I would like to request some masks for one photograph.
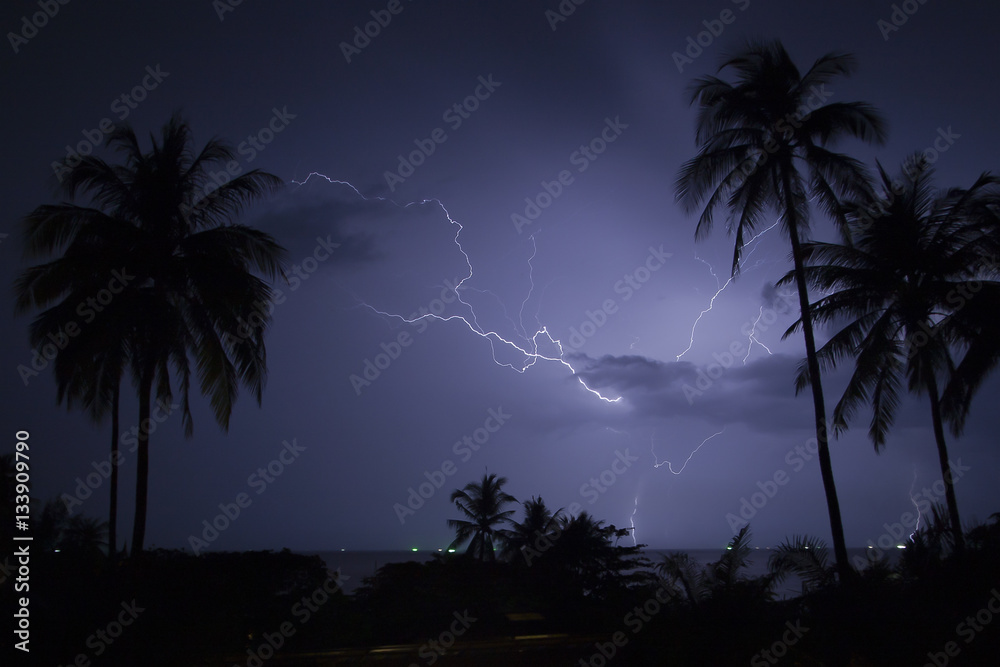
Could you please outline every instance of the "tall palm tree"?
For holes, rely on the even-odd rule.
[[[534,557],[550,547],[558,529],[558,520],[562,510],[561,508],[553,513],[545,504],[541,497],[534,497],[522,503],[524,511],[524,518],[522,522],[512,522],[512,527],[509,531],[506,547],[503,555],[508,560],[516,560],[520,555],[530,565]]]
[[[984,283],[981,292],[965,302],[962,315],[956,324],[962,339],[969,345],[943,393],[942,402],[945,412],[951,416],[950,425],[954,435],[961,435],[974,395],[988,376],[1000,363],[1000,310],[995,306],[999,298],[992,283]],[[970,223],[977,226],[986,233],[986,247],[980,247],[971,260],[982,262],[977,268],[983,275],[996,279],[1000,274],[1000,178],[994,177],[976,192],[976,196],[968,202],[966,215]]]
[[[57,403],[66,403],[67,409],[72,409],[77,401],[87,411],[93,421],[100,423],[109,411],[111,424],[109,512],[107,524],[108,554],[113,562],[117,557],[117,515],[118,499],[120,399],[121,380],[128,357],[128,330],[116,330],[114,326],[125,324],[128,317],[120,310],[125,301],[112,305],[116,307],[68,342],[64,351],[55,358],[54,371],[57,384]],[[31,341],[34,346],[44,345],[50,326],[58,327],[60,322],[40,318],[31,326]]]
[[[469,541],[467,552],[482,561],[495,561],[495,549],[506,547],[509,531],[501,526],[509,522],[515,510],[504,510],[506,506],[516,503],[516,499],[502,490],[508,479],[485,473],[480,483],[470,482],[464,488],[453,491],[450,497],[465,518],[448,520],[448,526],[456,530],[456,537],[449,548],[456,548]]]
[[[698,104],[696,140],[700,147],[697,155],[682,166],[676,182],[676,196],[689,213],[703,207],[696,229],[696,238],[709,233],[717,207],[729,209],[729,231],[735,235],[732,275],[738,274],[744,242],[758,229],[771,209],[780,215],[783,232],[790,242],[809,368],[811,374],[818,456],[826,497],[836,560],[843,577],[850,573],[839,506],[828,445],[825,407],[819,375],[801,244],[809,231],[810,201],[814,201],[839,224],[844,224],[839,197],[862,194],[867,187],[866,170],[859,161],[826,148],[829,144],[849,136],[866,142],[883,143],[886,135],[885,122],[873,107],[863,102],[825,103],[826,85],[836,77],[850,75],[856,67],[852,55],[833,53],[821,57],[802,75],[779,41],[760,42],[749,42],[743,51],[723,62],[718,71],[733,69],[737,77],[734,84],[712,75],[693,81],[691,102]]]
[[[811,284],[828,293],[811,307],[816,322],[848,321],[816,354],[820,368],[831,368],[847,356],[855,358],[855,370],[833,413],[834,430],[838,435],[861,406],[870,402],[873,410],[868,434],[877,452],[883,449],[899,403],[899,395],[905,376],[908,391],[928,397],[955,548],[962,549],[963,539],[943,424],[956,416],[942,405],[940,383],[947,382],[954,367],[953,355],[968,344],[969,317],[982,311],[1000,309],[1000,283],[984,280],[983,268],[989,265],[993,241],[978,220],[977,203],[997,180],[985,173],[968,189],[953,189],[937,194],[933,188],[933,169],[918,153],[904,167],[902,176],[894,182],[879,164],[882,191],[844,202],[847,223],[845,244],[811,242],[802,248],[808,262],[804,277]],[[800,389],[810,382],[808,370],[803,368],[797,381]],[[786,336],[800,325],[801,320],[788,329]]]
[[[39,207],[25,219],[25,235],[38,216],[57,215],[83,217],[81,230],[76,233],[78,241],[69,245],[63,259],[32,267],[22,273],[15,284],[17,312],[24,312],[38,306],[58,300],[34,319],[29,328],[31,346],[38,350],[50,344],[60,348],[53,364],[57,390],[57,402],[72,410],[78,403],[98,423],[111,411],[111,468],[108,527],[109,556],[116,556],[117,530],[118,460],[120,384],[128,354],[128,317],[129,295],[125,294],[105,305],[94,302],[102,293],[112,294],[107,288],[110,276],[124,265],[117,264],[127,249],[117,243],[117,228],[128,223],[108,216],[102,211],[65,204]],[[51,253],[55,248],[26,239],[25,256],[30,257]],[[60,229],[57,234],[72,234],[70,229]],[[66,241],[54,240],[57,246]],[[67,189],[62,194],[72,195]]]
[[[82,299],[92,298],[117,278],[117,291],[90,332],[115,332],[115,353],[100,353],[82,342],[60,351],[69,366],[103,370],[93,394],[114,390],[115,371],[128,372],[139,396],[136,502],[132,541],[133,555],[142,552],[146,526],[149,459],[149,423],[153,394],[162,399],[172,398],[171,366],[178,379],[186,436],[194,432],[188,399],[193,360],[202,392],[208,394],[216,420],[226,430],[240,383],[247,386],[260,404],[266,374],[264,332],[270,319],[266,306],[273,294],[266,280],[281,275],[284,251],[270,235],[234,221],[250,205],[281,185],[280,178],[255,169],[217,186],[212,169],[238,159],[232,147],[214,138],[196,152],[189,125],[175,114],[146,153],[129,125],[120,125],[108,136],[108,145],[123,156],[123,164],[110,164],[92,155],[63,170],[62,193],[70,198],[87,194],[86,204],[67,203],[40,206],[24,219],[25,249],[28,256],[63,255],[24,271],[17,284],[19,310],[48,307],[33,326],[45,336],[66,322]]]

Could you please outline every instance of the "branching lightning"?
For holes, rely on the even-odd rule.
[[[658,468],[666,464],[670,472],[675,475],[680,475],[697,452],[710,440],[725,432],[725,427],[722,430],[704,439],[689,455],[679,470],[675,471],[670,461],[666,460],[660,462],[655,453],[655,444],[651,435],[651,452],[654,458],[654,468]]]
[[[695,259],[708,266],[712,276],[716,279],[717,289],[709,301],[708,306],[699,313],[691,328],[689,343],[686,349],[676,356],[676,361],[678,361],[693,348],[696,330],[702,318],[709,312],[713,310],[716,299],[732,284],[734,277],[730,276],[724,284],[719,285],[719,278],[710,263],[696,256]],[[779,224],[780,220],[763,230],[746,242],[745,246],[752,246],[744,255],[740,263],[741,270],[758,247],[762,236]]]
[[[758,316],[754,321],[750,332],[748,336],[749,343],[747,352],[743,360],[743,365],[745,365],[749,357],[755,343],[761,346],[769,355],[773,355],[772,351],[764,344],[759,341],[756,337],[756,327],[763,315],[763,306],[761,306]]]
[[[412,324],[425,319],[460,322],[476,335],[489,341],[494,362],[498,365],[522,373],[539,361],[560,363],[569,370],[586,390],[605,402],[618,403],[622,397],[611,398],[588,386],[570,362],[565,359],[565,352],[561,341],[553,337],[545,326],[541,326],[529,336],[523,326],[523,310],[534,289],[531,262],[537,251],[537,245],[532,234],[533,252],[528,261],[531,284],[527,295],[521,305],[519,316],[524,342],[520,343],[507,339],[497,331],[485,329],[479,324],[474,307],[462,298],[461,290],[470,289],[465,283],[471,280],[474,272],[471,260],[461,244],[460,236],[464,227],[453,218],[439,199],[427,199],[401,204],[383,197],[365,197],[352,183],[333,179],[313,171],[302,182],[292,181],[298,185],[304,185],[313,177],[325,179],[328,183],[343,185],[349,188],[363,200],[368,201],[373,200],[387,202],[401,208],[431,204],[438,206],[444,213],[449,223],[455,227],[454,243],[465,260],[468,272],[451,290],[460,304],[468,311],[468,315],[439,315],[428,312],[415,317],[408,317],[380,310],[370,304],[362,302],[364,306],[381,316]],[[519,352],[525,359],[519,368],[512,363],[501,362],[497,357],[497,345]],[[539,351],[539,339],[557,350],[558,354],[546,354]]]

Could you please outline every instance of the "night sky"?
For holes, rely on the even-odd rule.
[[[743,499],[773,491],[750,523],[758,546],[806,533],[830,540],[819,467],[806,445],[813,433],[811,397],[794,395],[794,373],[804,351],[800,336],[779,340],[798,312],[795,296],[772,286],[791,266],[787,242],[776,227],[749,246],[741,276],[727,285],[733,245],[721,224],[705,241],[694,241],[695,219],[674,202],[674,179],[681,164],[695,154],[694,115],[684,89],[750,38],[780,38],[802,70],[827,51],[853,51],[861,70],[818,93],[832,101],[866,100],[889,119],[890,141],[877,149],[854,143],[836,147],[895,173],[908,153],[931,149],[940,186],[969,186],[981,171],[1000,168],[999,93],[990,77],[1000,54],[995,34],[1000,7],[970,0],[903,3],[913,14],[895,14],[892,3],[723,0],[708,3],[608,2],[546,2],[214,2],[68,2],[36,32],[21,21],[40,10],[36,2],[7,2],[1,11],[4,151],[0,260],[7,305],[0,320],[0,433],[31,433],[34,495],[42,499],[77,496],[74,511],[106,519],[108,482],[81,499],[79,483],[109,458],[108,426],[57,406],[50,369],[30,375],[29,316],[13,317],[12,281],[23,267],[17,221],[39,204],[56,202],[52,163],[78,144],[101,143],[103,119],[128,121],[146,141],[178,109],[191,124],[198,144],[220,135],[239,150],[235,174],[260,167],[290,185],[243,219],[273,234],[287,248],[290,267],[267,339],[270,373],[261,408],[243,391],[226,435],[199,394],[193,401],[195,437],[184,439],[179,412],[162,411],[152,439],[147,546],[181,548],[241,492],[253,499],[211,549],[435,549],[451,542],[449,492],[491,471],[510,478],[507,490],[521,500],[540,494],[553,509],[574,505],[622,528],[634,520],[637,541],[659,548],[718,547],[730,540]],[[867,441],[867,413],[830,447],[849,547],[876,540],[914,504],[940,478],[926,398],[907,397],[882,455]],[[1000,508],[997,486],[1000,379],[994,378],[977,395],[964,438],[948,440],[952,457],[966,467],[955,488],[964,521],[983,520]],[[133,392],[123,392],[120,541],[131,534],[137,404]],[[847,364],[823,383],[831,411],[846,379]],[[814,238],[833,238],[830,222],[815,215]],[[416,511],[401,511],[421,485],[428,497]],[[423,308],[445,319],[406,323]]]

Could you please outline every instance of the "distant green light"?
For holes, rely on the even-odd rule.
[[[732,546],[727,546],[726,549],[728,550],[732,550]]]
[[[418,548],[415,547],[410,550],[413,552],[418,552]]]
[[[455,553],[457,549],[451,548],[447,550],[449,551],[447,552],[451,553]]]

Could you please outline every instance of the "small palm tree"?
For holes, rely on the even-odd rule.
[[[702,601],[708,597],[704,574],[697,562],[692,559],[688,553],[682,552],[671,552],[663,556],[661,562],[656,565],[657,572],[666,582],[669,588],[678,594],[683,596],[691,607],[697,609]]]
[[[735,235],[732,275],[738,274],[744,242],[760,228],[769,210],[777,212],[790,245],[801,313],[809,371],[811,375],[818,457],[825,492],[837,564],[843,576],[851,574],[829,451],[825,407],[819,374],[802,248],[810,227],[810,201],[814,201],[840,225],[844,222],[838,197],[863,194],[868,186],[864,166],[851,157],[829,150],[826,146],[842,138],[855,138],[879,144],[885,140],[885,122],[872,106],[861,102],[823,104],[825,85],[837,77],[849,75],[856,67],[852,56],[834,53],[821,57],[802,75],[780,42],[749,43],[743,51],[723,62],[718,71],[733,69],[737,75],[735,84],[710,75],[696,80],[691,86],[692,102],[699,103],[696,137],[700,149],[697,155],[682,166],[676,182],[676,196],[689,212],[702,208],[695,236],[705,236],[711,229],[717,208],[729,208],[729,231]]]
[[[831,587],[835,582],[835,569],[828,564],[828,549],[821,540],[808,536],[796,536],[787,539],[769,556],[768,567],[770,575],[778,582],[790,574],[798,576],[802,583],[803,594],[813,590]]]
[[[529,500],[522,503],[524,510],[524,520],[520,523],[512,521],[512,527],[509,531],[504,555],[505,559],[514,561],[522,556],[529,565],[535,555],[539,555],[549,547],[557,537],[558,522],[562,509],[552,512],[545,504],[541,497],[533,497]]]
[[[470,482],[464,488],[453,491],[450,497],[465,518],[448,520],[448,526],[456,530],[456,537],[449,548],[457,548],[469,541],[467,553],[482,561],[495,561],[495,551],[498,547],[502,549],[506,547],[510,532],[501,526],[510,523],[514,510],[503,509],[507,506],[517,502],[515,498],[502,490],[508,479],[485,473],[480,483]]]
[[[265,330],[269,320],[270,287],[256,272],[271,280],[280,274],[284,251],[270,235],[234,222],[247,207],[281,185],[279,178],[254,169],[213,189],[212,168],[236,160],[235,150],[215,138],[196,152],[189,126],[176,114],[144,153],[134,132],[128,125],[119,126],[108,136],[108,145],[123,155],[123,164],[112,165],[92,155],[63,170],[62,191],[67,196],[88,195],[89,202],[39,206],[24,219],[25,253],[31,257],[63,253],[54,260],[27,269],[17,281],[17,309],[47,308],[33,324],[32,339],[44,338],[69,322],[81,300],[94,297],[118,271],[118,292],[80,338],[60,352],[56,368],[79,370],[93,377],[76,383],[56,372],[61,391],[114,409],[118,380],[128,371],[139,395],[139,426],[149,423],[153,396],[169,400],[173,394],[171,367],[178,378],[186,436],[194,431],[188,401],[192,358],[202,391],[208,395],[217,422],[226,429],[240,383],[248,386],[260,404],[266,376]],[[145,538],[149,463],[149,432],[141,427],[138,439],[136,498],[131,553],[141,554]],[[86,342],[101,335],[110,337],[106,351]],[[261,324],[247,332],[244,323],[255,320]]]
[[[812,306],[816,322],[848,321],[816,354],[821,368],[832,368],[844,358],[855,358],[855,370],[833,413],[834,432],[841,433],[861,406],[871,403],[872,413],[869,436],[877,452],[882,449],[896,412],[904,379],[910,392],[928,396],[933,429],[956,549],[962,549],[963,541],[943,422],[954,419],[956,403],[942,404],[941,390],[954,368],[953,353],[969,343],[969,318],[985,310],[1000,310],[1000,283],[984,281],[983,268],[989,266],[992,241],[975,216],[976,202],[995,180],[985,174],[970,188],[934,193],[932,167],[919,155],[913,158],[899,179],[893,182],[879,164],[882,192],[844,202],[847,220],[845,244],[808,243],[803,252],[811,263],[805,270],[807,282],[829,293]],[[797,387],[804,388],[811,379],[807,368],[801,366]],[[801,324],[801,319],[786,332],[786,337]]]
[[[670,588],[687,599],[692,608],[697,609],[709,600],[718,601],[744,599],[748,601],[769,601],[773,596],[773,585],[777,578],[771,574],[751,578],[744,573],[751,561],[751,534],[748,526],[744,526],[730,541],[718,560],[701,567],[687,554],[682,552],[673,552],[665,555],[656,567],[658,573]]]

